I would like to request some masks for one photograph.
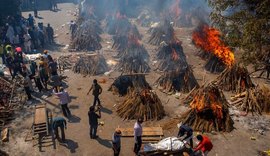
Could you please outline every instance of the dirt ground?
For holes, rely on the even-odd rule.
[[[24,140],[30,129],[33,119],[33,105],[42,102],[47,103],[48,108],[53,112],[54,116],[61,116],[62,114],[57,99],[49,93],[45,93],[46,97],[37,93],[33,94],[36,100],[31,104],[26,104],[22,110],[17,112],[17,117],[10,125],[10,137],[9,142],[0,146],[11,155],[22,156],[26,155],[57,156],[64,156],[68,155],[81,156],[107,156],[112,155],[111,143],[110,142],[113,132],[116,127],[133,127],[134,121],[124,121],[115,114],[115,107],[124,99],[114,95],[107,90],[112,83],[114,78],[120,75],[118,72],[113,72],[108,76],[85,76],[75,74],[71,71],[65,71],[64,75],[69,77],[64,81],[68,91],[72,97],[72,101],[69,105],[73,117],[70,123],[68,123],[66,132],[67,144],[56,143],[56,150],[52,146],[44,147],[40,153],[37,147],[32,147],[32,141],[26,142]],[[256,156],[258,150],[270,150],[270,134],[268,130],[262,135],[254,131],[239,120],[236,120],[234,125],[236,129],[229,133],[208,134],[213,142],[214,146],[213,150],[209,154],[209,156]],[[57,45],[49,48],[51,54],[55,57],[69,53],[64,47],[69,44],[69,28],[67,24],[70,20],[75,19],[74,13],[76,8],[74,4],[69,3],[59,4],[59,12],[43,11],[39,11],[39,16],[44,19],[37,19],[45,24],[49,23],[55,28],[56,40]],[[91,95],[87,96],[86,94],[94,78],[99,79],[106,79],[106,83],[101,84],[104,91],[101,96],[101,101],[104,108],[102,110],[102,117],[100,121],[104,121],[106,125],[98,127],[98,132],[99,138],[95,140],[90,139],[89,134],[89,129],[87,112],[89,107],[92,103],[93,99]],[[200,84],[202,84],[204,79],[209,82],[218,76],[204,71],[203,67],[204,61],[194,55],[198,51],[191,43],[191,36],[192,28],[186,29],[176,28],[177,36],[183,43],[183,47],[189,64],[193,66],[194,74]],[[172,118],[178,116],[188,108],[183,106],[181,100],[177,99],[173,96],[169,96],[155,89],[164,106],[167,116],[159,121],[143,123],[143,126],[156,126],[161,125],[167,122]],[[112,59],[116,52],[110,48],[112,44],[111,36],[107,34],[102,35],[103,40],[102,44],[104,49],[100,50],[107,59]],[[122,147],[121,156],[134,155],[132,151],[133,147],[133,138],[122,138]],[[147,44],[148,34],[146,34],[147,29],[139,27],[140,33],[144,35],[143,42],[151,57],[150,65],[153,65],[155,53],[155,47]],[[155,81],[159,74],[152,71],[147,77],[147,81],[151,84]],[[175,124],[175,129],[170,131],[164,130],[165,136],[175,136],[177,133],[177,128]],[[254,83],[264,83],[269,86],[268,81],[261,79],[254,79]],[[264,115],[264,120],[270,120],[269,115]],[[250,137],[255,137],[257,140],[251,140]],[[27,16],[28,12],[24,12],[24,16]],[[180,99],[186,95],[181,94]],[[225,93],[228,97],[230,93]]]

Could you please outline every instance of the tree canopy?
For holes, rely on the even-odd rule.
[[[248,64],[252,63],[256,65],[270,58],[270,10],[269,8],[270,4],[270,0],[208,0],[210,6],[213,10],[210,16],[214,26],[218,27],[225,35],[224,36],[225,41],[232,47],[241,48],[244,52],[242,56],[244,62]]]

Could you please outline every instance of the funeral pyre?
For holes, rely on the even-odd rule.
[[[149,84],[147,82],[144,74],[132,74],[128,75],[122,75],[117,78],[112,85],[109,90],[110,90],[117,94],[121,95],[125,95],[124,97],[124,101],[117,106],[117,110],[116,111],[118,115],[122,118],[129,120],[130,119],[136,119],[139,117],[143,117],[145,121],[146,120],[158,120],[162,118],[165,114],[165,113],[164,109],[160,100],[156,94],[151,88]]]
[[[150,85],[147,82],[144,75],[142,74],[132,74],[128,75],[120,75],[113,83],[109,89],[110,92],[111,90],[114,94],[118,94],[122,96],[126,95],[128,93],[128,89],[141,88],[151,89]]]
[[[241,93],[250,88],[254,87],[254,85],[249,75],[249,73],[247,69],[244,67],[236,64],[229,68],[225,69],[217,78],[215,83],[221,88],[226,91],[230,91],[238,93]]]
[[[251,112],[253,114],[257,114],[261,115],[264,111],[264,113],[269,113],[270,111],[270,89],[265,86],[257,86],[255,87],[246,89],[244,92],[237,94],[231,97],[230,104],[231,105],[241,110],[241,111],[245,111],[247,113]]]
[[[109,70],[108,66],[105,59],[103,55],[99,54],[86,54],[82,55],[79,55],[79,58],[75,64],[73,68],[73,70],[75,73],[79,73],[85,75],[98,75],[103,74]]]
[[[218,132],[221,131],[229,132],[233,130],[233,121],[230,116],[229,113],[229,108],[228,103],[222,91],[218,89],[217,85],[211,84],[206,85],[208,86],[203,86],[198,89],[193,90],[189,97],[185,100],[190,104],[191,109],[186,112],[182,117],[182,123],[186,125],[191,126],[194,130],[207,132],[216,131]]]
[[[192,35],[193,42],[197,48],[198,47],[205,52],[202,52],[202,55],[206,55],[204,53],[211,53],[211,55],[207,62],[205,66],[205,69],[213,73],[217,73],[221,72],[227,67],[231,67],[234,63],[235,62],[233,53],[225,44],[220,38],[221,34],[220,33],[217,29],[209,27],[208,25],[203,23],[204,24],[199,25]]]
[[[119,54],[120,58],[120,60],[116,67],[119,71],[126,73],[146,73],[150,71],[150,68],[148,64],[149,59],[149,55],[144,46],[136,41],[135,42],[131,42],[125,50]]]
[[[14,111],[21,108],[24,103],[25,105],[26,100],[26,96],[21,85],[20,86],[21,82],[20,78],[17,78],[13,81],[15,82],[9,82],[9,81],[5,79],[0,77],[0,130],[2,129],[5,124],[9,121],[13,119]]]
[[[183,51],[183,49],[181,45],[181,41],[176,40],[173,42],[168,43],[170,44],[162,43],[158,50],[157,57],[159,60],[157,70],[165,72],[156,80],[155,84],[161,91],[170,94],[170,93],[181,92],[188,92],[194,88],[194,87],[198,87],[198,83],[193,74],[193,71],[186,61],[186,57]]]
[[[102,32],[99,21],[96,20],[92,18],[88,19],[82,18],[84,17],[79,17],[77,21],[78,27],[75,32],[71,39],[72,40],[69,48],[78,51],[92,51],[99,50],[103,47],[102,46],[100,43],[102,40],[100,36],[100,35]]]
[[[161,42],[170,43],[170,42],[175,40],[175,36],[173,27],[168,20],[164,20],[163,22],[158,24],[154,27],[150,28],[150,30],[149,30],[151,34],[150,38],[149,38],[148,42],[153,45],[160,45]]]

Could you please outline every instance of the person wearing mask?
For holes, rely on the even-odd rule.
[[[98,105],[101,106],[101,105],[100,101],[99,96],[102,92],[102,89],[100,85],[98,84],[96,78],[95,80],[94,78],[93,83],[87,94],[88,96],[91,90],[93,90],[92,95],[94,96],[94,100],[93,105],[95,107],[97,101],[98,103]]]
[[[139,152],[141,148],[142,142],[142,130],[143,130],[142,128],[143,118],[141,117],[137,119],[137,121],[134,126],[134,140],[135,138],[134,150],[133,150],[136,155],[139,155]]]
[[[208,153],[212,150],[213,146],[213,144],[212,143],[208,137],[204,135],[205,136],[201,135],[197,135],[196,137],[199,142],[199,143],[195,149],[194,148],[195,155],[198,155],[207,156]]]
[[[112,139],[112,147],[114,152],[114,156],[119,156],[121,148],[121,130],[118,129],[117,128],[113,134]]]
[[[67,124],[66,120],[62,117],[55,117],[54,119],[53,117],[52,124],[52,128],[56,138],[59,140],[61,140],[63,142],[65,142],[65,135],[64,128],[67,129]],[[61,139],[59,137],[58,128],[60,128],[61,132]]]
[[[90,137],[91,139],[95,139],[99,136],[96,135],[98,126],[98,119],[101,118],[101,111],[99,106],[97,110],[98,111],[98,115],[95,111],[95,107],[93,106],[92,105],[89,109],[88,114],[89,119],[90,133]]]
[[[186,136],[182,139],[180,140],[185,140],[182,142],[186,143],[188,140],[190,143],[191,148],[193,148],[193,129],[191,127],[184,125],[182,125],[179,127],[178,138],[185,136],[184,135]]]

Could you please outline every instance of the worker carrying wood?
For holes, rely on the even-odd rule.
[[[179,138],[185,136],[183,139],[179,139],[181,140],[186,144],[189,140],[190,144],[190,147],[193,148],[193,129],[190,127],[186,125],[181,125],[179,128],[178,136],[177,137]]]
[[[194,156],[200,155],[204,156],[208,156],[207,155],[211,150],[213,148],[213,144],[212,143],[208,137],[204,135],[197,135],[196,137],[199,142],[199,143],[195,149],[194,150]]]
[[[67,129],[67,125],[66,127],[67,123],[66,120],[62,117],[57,117],[53,118],[52,124],[52,128],[56,138],[59,140],[60,140],[58,130],[59,126],[61,130],[61,141],[64,142],[65,142],[65,135],[64,128]]]
[[[98,105],[101,106],[101,105],[100,101],[99,96],[102,92],[102,88],[101,87],[98,83],[96,79],[95,80],[94,78],[93,83],[87,94],[88,96],[91,90],[93,90],[92,95],[94,96],[94,100],[93,105],[95,107],[97,101],[98,103]]]

